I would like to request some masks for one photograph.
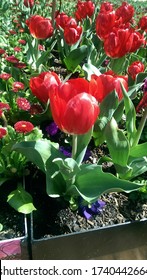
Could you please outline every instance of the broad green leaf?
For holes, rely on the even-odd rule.
[[[123,57],[115,59],[112,59],[110,63],[110,69],[112,69],[115,73],[120,74],[118,73],[122,73],[122,71],[125,67],[124,66],[126,62],[126,58],[124,55]]]
[[[87,47],[88,46],[84,45],[80,47],[76,49],[75,49],[69,53],[69,54],[64,60],[65,66],[66,64],[67,69],[73,72],[74,72],[74,71],[79,64],[80,66],[80,64],[84,59],[87,55]]]
[[[106,140],[110,154],[112,158],[114,164],[117,164],[122,166],[126,166],[127,164],[129,153],[129,144],[127,139],[124,134],[122,130],[118,129],[117,123],[116,122],[114,118],[112,118],[110,122],[107,125],[104,133],[105,133]]]
[[[33,204],[32,196],[27,192],[25,191],[23,187],[19,186],[16,190],[12,191],[8,196],[7,202],[17,211],[24,214],[28,214],[35,210],[37,210],[36,209]]]
[[[131,148],[130,151],[130,156],[138,158],[141,157],[147,156],[147,142],[145,142],[145,143],[137,145],[137,146]]]
[[[132,172],[130,178],[128,179],[132,179],[146,172],[147,170],[147,157],[137,158],[129,157],[128,163],[129,161],[129,165],[132,169]]]
[[[136,132],[136,115],[135,108],[133,103],[129,97],[125,89],[122,84],[122,89],[124,97],[125,112],[126,116],[126,126],[128,134],[128,139],[130,143],[130,146],[132,146],[134,138],[134,136]]]
[[[114,91],[107,95],[100,105],[100,113],[97,121],[95,124],[93,134],[94,139],[96,147],[97,146],[101,144],[105,141],[105,137],[104,130],[108,122],[109,122],[113,115],[118,105],[118,96],[115,91]]]
[[[86,152],[87,148],[88,145],[91,139],[93,128],[92,128],[85,134],[81,135],[77,135],[77,151],[75,157],[77,163],[79,166],[82,162]]]
[[[57,153],[59,157],[59,155],[57,152],[58,144],[52,143],[51,141],[47,140],[39,140],[35,141],[25,141],[18,143],[13,146],[13,150],[14,150],[23,154],[27,159],[35,164],[44,172],[46,172],[46,163],[49,157],[57,157]]]
[[[62,175],[64,179],[67,183],[73,184],[74,182],[75,175],[76,175],[78,171],[79,173],[79,168],[77,162],[72,158],[67,158],[64,160],[60,158],[56,158],[56,159],[52,161],[59,167],[59,170]]]
[[[110,173],[104,172],[102,171],[102,167],[98,165],[94,164],[85,165],[87,164],[81,166],[81,170],[77,175],[76,179],[75,184],[79,193],[84,199],[90,203],[91,202],[95,201],[101,194],[111,192],[122,192],[122,191],[126,192],[130,192],[136,190],[138,190],[143,185],[139,184],[130,182],[125,180],[119,179]]]
[[[82,68],[86,73],[87,75],[87,80],[90,80],[91,79],[91,75],[94,74],[98,76],[101,74],[99,70],[99,69],[89,62],[90,63],[85,63]]]

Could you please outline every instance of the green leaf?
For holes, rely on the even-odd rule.
[[[87,50],[88,50],[86,45],[84,45],[80,47],[76,49],[75,49],[69,53],[69,54],[64,60],[65,66],[66,64],[67,69],[73,72],[74,72],[74,71],[79,64],[80,66],[80,64],[87,55]]]
[[[130,151],[130,156],[140,158],[138,157],[142,157],[147,156],[147,142],[145,142],[145,143],[137,145],[137,146],[131,148]]]
[[[74,182],[75,175],[76,175],[78,171],[79,173],[79,168],[77,163],[74,159],[70,158],[67,158],[64,160],[60,158],[56,158],[53,162],[58,165],[60,173],[61,173],[63,177],[66,182],[70,182],[70,184],[73,184]]]
[[[18,143],[13,146],[13,150],[14,150],[21,153],[30,161],[35,164],[44,172],[46,172],[46,163],[49,157],[51,157],[51,155],[57,157],[57,153],[59,157],[59,155],[57,152],[58,144],[52,143],[51,141],[47,140],[39,140],[35,141],[26,141]]]
[[[147,170],[147,157],[137,158],[129,157],[128,163],[129,161],[129,165],[132,169],[132,172],[130,178],[128,179],[132,179],[146,172]]]
[[[136,84],[141,83],[143,83],[144,79],[147,77],[147,73],[145,72],[143,73],[139,73],[136,77]]]
[[[82,162],[86,152],[87,147],[91,139],[93,128],[91,128],[86,134],[78,135],[77,136],[77,150],[75,158],[78,165],[80,165]]]
[[[94,136],[95,145],[97,146],[101,144],[105,141],[105,137],[104,130],[108,122],[109,122],[113,115],[118,105],[118,96],[115,91],[114,91],[107,95],[100,105],[100,114],[96,123],[94,127],[93,138]]]
[[[119,179],[110,173],[103,172],[101,166],[94,164],[85,165],[87,164],[81,166],[81,170],[77,175],[76,179],[75,184],[79,193],[86,201],[90,203],[96,200],[101,194],[111,192],[122,192],[122,191],[126,192],[130,192],[136,190],[138,190],[142,186],[141,184],[133,183],[129,181]]]
[[[124,55],[123,57],[115,59],[112,59],[110,63],[110,69],[112,69],[115,73],[120,74],[118,73],[122,73],[122,71],[123,71],[126,60],[126,58]]]
[[[110,122],[107,125],[105,131],[105,135],[109,151],[112,158],[114,164],[117,164],[122,166],[126,166],[127,164],[129,153],[129,144],[127,139],[124,134],[122,130],[118,129],[117,123],[116,122],[114,118],[112,118]]]
[[[32,197],[29,193],[25,191],[23,187],[19,186],[16,190],[12,191],[8,196],[7,202],[9,203],[11,207],[12,207],[17,211],[24,214],[28,214],[35,210],[37,210],[36,209],[33,204]]]
[[[125,112],[126,116],[126,126],[128,134],[128,139],[130,143],[130,146],[132,146],[134,139],[134,138],[136,131],[136,113],[135,108],[133,103],[129,97],[124,87],[123,86],[122,84],[121,87],[122,85],[122,89],[124,97]]]

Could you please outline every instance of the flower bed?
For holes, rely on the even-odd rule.
[[[115,1],[110,2],[92,1],[47,1],[6,1],[2,0],[0,4],[0,20],[2,24],[2,33],[0,37],[0,127],[0,183],[2,191],[6,183],[5,202],[19,213],[18,218],[33,213],[34,219],[47,213],[47,225],[41,224],[36,225],[35,237],[39,238],[48,235],[58,234],[58,229],[63,234],[132,221],[143,219],[147,217],[147,206],[146,202],[147,192],[146,180],[147,164],[147,136],[146,129],[147,107],[147,66],[146,62],[147,48],[147,12],[145,3],[130,1],[119,4]],[[49,232],[44,232],[39,235],[40,228],[48,228]],[[51,226],[56,224],[56,230]],[[33,186],[29,183],[32,178]],[[1,229],[6,223],[2,222]],[[52,225],[48,224],[51,219]]]

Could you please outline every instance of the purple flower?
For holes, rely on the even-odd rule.
[[[95,215],[100,214],[103,210],[104,205],[105,207],[105,202],[101,200],[98,200],[90,205],[92,206],[90,207],[86,205],[82,205],[82,202],[81,202],[79,207],[80,211],[82,214],[87,220],[92,218]]]
[[[71,157],[72,153],[72,147],[70,146],[65,146],[67,147],[60,146],[59,150],[66,156],[69,157]],[[87,159],[90,157],[91,153],[87,148],[83,161],[89,160]]]
[[[59,150],[67,157],[71,157],[71,147],[69,146],[70,147],[66,147],[60,146]]]
[[[147,77],[144,81],[144,83],[142,87],[144,93],[145,92],[147,91]]]
[[[53,136],[57,133],[59,129],[57,125],[56,126],[55,122],[51,122],[46,128],[46,132],[51,136]]]

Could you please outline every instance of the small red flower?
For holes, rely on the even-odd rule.
[[[18,42],[23,45],[26,45],[26,41],[22,39],[19,39]]]
[[[0,55],[4,54],[5,52],[5,50],[0,48]]]
[[[136,61],[132,63],[128,68],[128,73],[131,77],[134,81],[136,79],[136,75],[139,73],[144,72],[145,67],[143,63],[140,61]]]
[[[12,86],[13,86],[12,89],[13,92],[17,92],[24,89],[25,85],[21,82],[14,82]]]
[[[20,69],[25,68],[26,68],[26,64],[21,62],[17,63],[14,64],[15,67]]]
[[[1,127],[0,128],[0,139],[1,139],[7,134],[7,130],[5,128]]]
[[[0,73],[0,78],[4,80],[7,80],[12,77],[12,75],[7,73],[2,73],[1,75]]]
[[[24,133],[25,134],[31,132],[33,130],[34,126],[31,122],[25,121],[17,121],[19,122],[15,123],[14,128],[18,133]]]
[[[14,47],[14,51],[19,52],[22,50],[20,47]]]
[[[30,108],[29,113],[32,115],[41,114],[43,111],[43,109],[41,105],[39,104],[32,104]]]
[[[29,110],[31,106],[30,103],[26,98],[18,97],[16,100],[17,105],[19,108],[20,109],[26,111],[28,111]]]
[[[14,63],[14,64],[19,62],[19,58],[18,60],[14,55],[10,56],[7,56],[6,59],[8,62]]]
[[[5,111],[6,109],[6,111],[10,110],[10,108],[9,104],[1,102],[0,103],[0,118],[2,115],[3,111]]]
[[[9,30],[9,33],[13,35],[17,34],[18,33],[14,30]]]

